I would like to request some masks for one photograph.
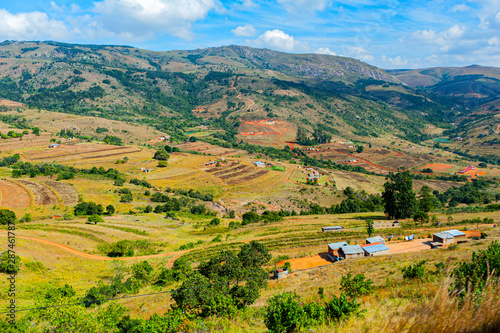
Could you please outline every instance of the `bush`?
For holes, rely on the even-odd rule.
[[[355,300],[349,301],[346,295],[343,292],[340,297],[334,296],[332,300],[325,304],[325,312],[326,316],[335,321],[339,321],[347,319],[358,311],[361,304]]]
[[[122,194],[120,198],[120,202],[128,203],[133,201],[133,195],[129,193],[125,193],[127,194]]]
[[[205,214],[206,210],[205,206],[203,205],[194,205],[190,210],[191,213],[197,215],[201,215]]]
[[[343,275],[341,278],[341,289],[347,296],[351,298],[355,298],[361,296],[370,294],[373,290],[373,281],[370,279],[366,279],[365,274],[357,274],[353,276],[353,272],[348,272],[347,275]]]
[[[16,216],[14,212],[10,210],[6,209],[0,209],[0,224],[2,225],[6,225],[10,223],[14,223],[16,219]]]
[[[115,186],[123,186],[125,181],[123,179],[119,178],[115,180],[114,183]]]
[[[161,161],[158,161],[157,167],[168,167],[168,162],[164,160],[159,160]]]
[[[0,273],[12,274],[16,274],[19,272],[21,265],[21,258],[18,256],[13,254],[9,254],[6,250],[2,255],[0,259]],[[14,256],[14,260],[11,259],[10,256]]]
[[[266,326],[270,332],[277,333],[292,332],[300,330],[307,322],[307,316],[305,310],[300,305],[300,297],[294,293],[288,293],[279,294],[274,296],[268,300],[268,304],[265,310],[265,316],[264,321]]]
[[[401,269],[403,276],[404,279],[421,279],[425,274],[425,269],[424,264],[428,261],[426,260],[422,260],[417,263],[413,265],[406,266]]]
[[[216,226],[220,225],[221,220],[219,218],[215,218],[211,220],[210,225],[212,226]]]

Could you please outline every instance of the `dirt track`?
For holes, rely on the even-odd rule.
[[[87,253],[75,250],[66,245],[54,242],[47,240],[36,238],[16,235],[16,238],[30,240],[56,247],[60,249],[78,256],[90,259],[97,260],[108,261],[117,260],[121,260],[126,261],[140,259],[147,259],[157,257],[161,257],[165,256],[176,255],[175,259],[184,253],[189,251],[181,251],[166,253],[162,253],[158,254],[141,256],[129,257],[114,257],[114,258],[97,255]],[[7,232],[3,232],[4,234]]]

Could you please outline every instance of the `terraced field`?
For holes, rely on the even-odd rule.
[[[36,205],[51,205],[58,204],[59,202],[58,198],[52,190],[44,184],[33,181],[25,180],[18,180],[18,182],[22,184],[28,188],[33,194],[35,201]]]

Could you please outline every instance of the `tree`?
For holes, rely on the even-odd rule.
[[[33,134],[35,134],[37,136],[41,135],[40,134],[40,129],[37,127],[33,127],[32,130]]]
[[[385,213],[388,214],[389,218],[402,219],[411,217],[415,211],[417,206],[417,200],[415,194],[412,189],[412,180],[408,171],[401,171],[395,174],[391,172],[386,178],[387,181],[384,184],[384,191],[382,195],[385,208]]]
[[[146,261],[142,261],[144,262],[139,262],[134,264],[132,267],[132,271],[133,277],[140,281],[144,281],[146,282],[148,281],[153,270],[152,266]]]
[[[14,212],[10,210],[6,209],[0,209],[0,224],[2,225],[6,225],[10,223],[14,223],[15,222],[17,218]]]
[[[364,150],[364,146],[360,145],[358,145],[357,148],[357,153],[362,153]]]
[[[113,205],[109,205],[106,207],[106,211],[105,214],[108,215],[113,215],[115,212],[115,207]]]
[[[340,321],[348,318],[357,312],[361,304],[357,303],[356,299],[349,301],[345,293],[341,293],[340,298],[335,295],[331,301],[325,304],[325,309],[326,315],[335,321]]]
[[[298,331],[306,324],[307,318],[306,314],[303,308],[300,304],[300,297],[294,293],[288,292],[280,294],[274,296],[268,300],[268,304],[265,310],[265,317],[264,321],[266,326],[269,330],[269,332],[276,333],[285,333]]]
[[[170,156],[168,152],[167,154],[167,151],[163,149],[160,149],[156,151],[153,158],[154,159],[161,161],[166,161],[168,160]]]
[[[307,131],[302,127],[299,126],[297,130],[296,138],[296,142],[303,145],[308,145],[310,140],[309,140]]]
[[[266,247],[262,244],[254,240],[249,243],[243,245],[238,255],[238,257],[243,266],[258,267],[263,265],[269,261],[273,257],[269,253]]]
[[[12,274],[16,274],[18,273],[21,266],[21,258],[18,256],[14,254],[10,254],[6,250],[2,255],[0,259],[0,273]],[[11,256],[15,256],[13,261]]]
[[[160,168],[167,167],[168,167],[168,162],[165,160],[161,160],[159,161],[158,162],[157,167],[162,167]]]
[[[436,199],[432,193],[431,190],[428,186],[423,186],[421,189],[420,193],[420,197],[418,205],[419,206],[419,210],[425,212],[429,212],[433,210],[434,208]]]
[[[219,218],[215,218],[211,220],[210,225],[212,226],[216,226],[220,225],[221,220]]]
[[[429,221],[429,216],[426,212],[422,211],[417,211],[413,216],[414,221],[416,222],[420,222],[421,224],[428,223]]]
[[[367,232],[369,237],[371,237],[375,232],[374,223],[372,219],[367,219],[366,222]]]
[[[403,278],[406,279],[419,279],[425,276],[425,268],[424,264],[428,261],[426,260],[421,260],[413,265],[409,265],[402,268],[401,270],[403,274]]]
[[[98,214],[94,214],[90,216],[89,216],[87,220],[90,223],[98,224],[96,223],[100,222],[104,222],[104,221],[101,216],[97,215]]]

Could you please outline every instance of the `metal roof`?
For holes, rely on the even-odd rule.
[[[447,233],[455,237],[460,236],[465,236],[466,234],[458,230],[454,229],[452,230],[443,231],[443,233]]]
[[[441,233],[434,233],[433,235],[438,237],[442,239],[453,239],[454,237],[454,236],[448,233],[444,232],[439,232]]]
[[[373,237],[367,238],[366,241],[370,243],[381,242],[385,242],[385,239],[383,237],[379,236],[375,236]]]
[[[343,229],[343,227],[341,226],[330,226],[328,227],[322,227],[323,230],[330,230]]]
[[[362,249],[368,253],[372,253],[387,250],[389,250],[390,249],[386,246],[382,244],[378,244],[374,245],[362,247],[364,248]]]
[[[337,243],[332,243],[328,244],[328,247],[333,250],[337,250],[342,247],[349,245],[345,242],[335,242]]]
[[[362,248],[358,245],[349,245],[341,247],[342,252],[347,255],[348,254],[359,254],[359,253],[363,254],[364,252]]]

